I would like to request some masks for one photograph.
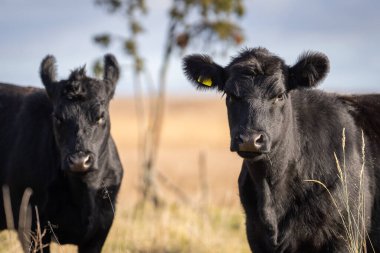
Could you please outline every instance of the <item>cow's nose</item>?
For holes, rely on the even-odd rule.
[[[244,134],[240,134],[239,137],[240,142],[239,147],[239,151],[258,152],[267,152],[268,146],[268,139],[265,133],[261,132],[254,132],[256,133]]]
[[[92,166],[93,162],[93,158],[91,154],[89,154],[82,152],[78,152],[68,156],[67,160],[70,170],[76,172],[83,172],[90,168]]]

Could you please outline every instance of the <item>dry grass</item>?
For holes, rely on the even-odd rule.
[[[223,100],[217,97],[204,99],[175,99],[168,102],[157,169],[167,177],[170,182],[180,187],[190,198],[190,205],[181,204],[173,192],[164,187],[160,187],[160,194],[167,204],[157,211],[148,205],[144,210],[136,204],[139,197],[137,191],[138,159],[136,150],[137,144],[137,120],[132,99],[118,99],[113,102],[111,107],[112,125],[112,133],[116,141],[125,171],[125,175],[116,208],[116,217],[103,251],[108,252],[166,253],[177,252],[249,252],[248,244],[245,235],[243,212],[239,204],[237,180],[242,160],[229,151],[229,135],[226,111]],[[201,186],[199,178],[198,159],[201,152],[206,153],[206,173],[209,192],[207,206],[200,211],[202,205]],[[17,235],[5,230],[0,235],[0,252],[21,252],[15,245],[17,241]],[[68,253],[77,251],[74,246],[65,246],[61,247],[54,245],[52,252]]]
[[[241,214],[238,210],[223,208],[210,208],[208,217],[190,208],[175,203],[171,203],[160,209],[156,210],[149,206],[143,210],[139,207],[122,210],[117,212],[116,219],[109,236],[103,249],[103,252],[108,252],[123,253],[121,252],[150,253],[201,252],[250,252],[246,243]],[[72,246],[59,247],[55,244],[52,252],[60,252],[69,253],[76,252],[76,248]]]
[[[358,188],[357,196],[351,196],[348,188],[353,186],[351,186],[348,179],[349,177],[346,165],[346,153],[345,155],[346,140],[345,129],[342,130],[342,152],[343,156],[340,161],[335,152],[334,154],[338,175],[340,185],[341,183],[342,191],[338,194],[338,198],[334,196],[323,182],[316,180],[305,180],[305,181],[319,184],[326,189],[330,196],[332,202],[341,219],[344,228],[344,232],[341,236],[346,239],[347,252],[352,253],[366,253],[368,248],[373,248],[372,245],[367,245],[366,241],[368,237],[368,234],[365,226],[366,222],[365,203],[365,183],[363,180],[365,165],[365,149],[364,134],[362,131],[362,165],[357,175],[359,180],[359,184]],[[354,202],[357,206],[351,206]],[[350,200],[355,197],[354,201]],[[342,204],[343,208],[339,208]]]
[[[23,252],[22,249],[21,245],[18,240],[17,237],[17,232],[8,230],[6,231],[2,231],[0,234],[0,252],[5,252],[3,253],[10,252]]]
[[[241,243],[245,240],[245,236],[241,214],[236,210],[215,208],[209,209],[209,215],[197,212],[189,208],[173,203],[158,211],[148,207],[145,211],[133,209],[121,213],[121,219],[125,223],[118,223],[114,228],[110,236],[104,249],[105,252],[198,252],[249,252],[246,243]]]

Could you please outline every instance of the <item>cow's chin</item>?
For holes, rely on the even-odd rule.
[[[63,170],[63,171],[66,175],[81,176],[87,175],[89,173],[96,171],[96,168],[92,167],[85,169],[71,169],[67,166],[65,166]]]
[[[68,169],[68,172],[74,174],[79,174],[77,175],[83,174],[83,175],[93,171],[95,170],[93,168],[89,168],[87,169]]]
[[[245,159],[249,159],[255,161],[257,161],[265,159],[267,157],[266,153],[257,152],[247,151],[237,151],[238,155],[241,157]]]

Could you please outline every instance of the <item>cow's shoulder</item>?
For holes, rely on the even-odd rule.
[[[354,109],[341,101],[339,94],[326,92],[319,90],[297,90],[291,93],[293,110],[297,120],[307,130],[303,129],[308,133],[316,132],[318,129],[326,133],[329,129],[331,133],[338,129],[347,128],[356,128],[356,124],[350,112]]]

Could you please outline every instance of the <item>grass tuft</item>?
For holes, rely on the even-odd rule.
[[[139,204],[129,208],[124,208],[120,206],[117,210],[114,223],[102,252],[123,253],[198,253],[218,252],[222,253],[239,252],[250,252],[246,238],[243,211],[236,207],[223,207],[211,205],[206,211],[202,212],[195,208],[174,202],[165,205],[156,210],[151,204],[146,204],[143,209]],[[18,244],[17,235],[9,230],[0,233],[0,252],[22,252],[21,246],[14,246]],[[68,253],[72,253],[77,252],[77,247],[73,246],[63,246],[53,243],[51,252]]]
[[[343,128],[342,135],[342,145],[343,161],[339,160],[336,153],[334,151],[334,156],[338,173],[338,178],[343,190],[338,197],[334,197],[333,195],[324,183],[318,180],[304,180],[307,182],[317,183],[326,189],[342,221],[344,228],[344,233],[341,237],[346,238],[347,252],[352,253],[366,253],[368,247],[374,248],[372,245],[367,245],[368,233],[365,226],[366,222],[365,213],[365,193],[363,181],[363,178],[365,166],[365,145],[364,134],[362,130],[362,152],[361,156],[362,160],[362,165],[359,174],[359,184],[357,196],[351,196],[349,193],[348,188],[353,186],[349,183],[346,165],[346,158],[345,153],[346,149],[346,141],[345,128]],[[357,202],[356,210],[351,210],[350,202],[354,203],[351,198],[356,197],[356,204]],[[343,202],[343,210],[339,207],[338,202]]]

